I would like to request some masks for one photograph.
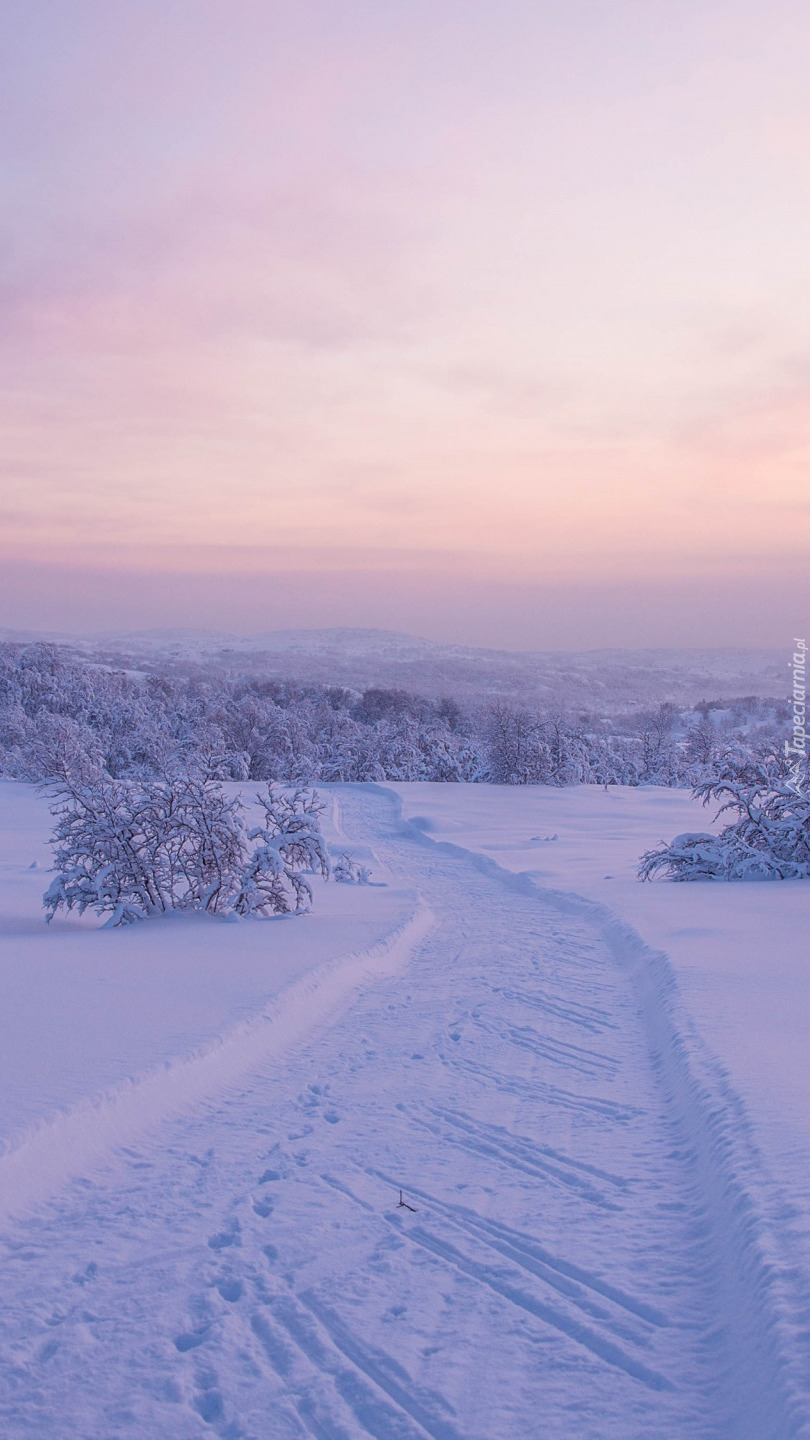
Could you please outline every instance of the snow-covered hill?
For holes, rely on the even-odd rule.
[[[439,643],[397,632],[369,629],[282,630],[242,638],[212,631],[168,630],[75,636],[1,631],[0,640],[48,639],[84,656],[137,669],[166,665],[181,669],[196,665],[362,689],[372,686],[397,687],[433,696],[450,695],[461,700],[495,696],[569,710],[613,710],[668,701],[683,704],[749,695],[783,698],[786,694],[787,657],[777,652],[745,649],[618,650],[527,652],[498,650]]]
[[[61,1440],[204,1440],[205,1436],[302,1440],[795,1440],[810,1434],[808,1357],[810,1137],[803,1091],[810,988],[802,948],[810,899],[808,885],[640,886],[633,878],[635,856],[661,835],[707,821],[684,792],[451,786],[335,786],[332,843],[363,847],[384,887],[335,887],[310,918],[236,925],[151,921],[122,934],[65,918],[46,931],[37,908],[47,813],[32,789],[7,785],[0,799],[0,1045],[5,1153],[0,1153],[0,1434]]]

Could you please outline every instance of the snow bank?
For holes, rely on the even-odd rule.
[[[496,787],[458,787],[451,798],[437,785],[397,785],[409,823],[435,840],[468,850],[516,876],[515,883],[537,885],[560,909],[581,914],[599,926],[619,965],[632,975],[648,1039],[651,1061],[664,1091],[678,1139],[694,1156],[701,1194],[723,1241],[717,1252],[718,1284],[727,1298],[727,1324],[738,1352],[753,1355],[766,1378],[759,1398],[781,1392],[788,1434],[801,1434],[808,1381],[806,1317],[810,1296],[810,1111],[808,1107],[807,1036],[810,1031],[810,885],[804,882],[684,885],[662,882],[643,885],[634,878],[638,855],[662,837],[706,823],[706,813],[682,792],[643,790],[598,791],[591,787],[562,791],[536,786],[506,795]]]
[[[67,917],[46,926],[40,900],[48,879],[50,818],[46,803],[29,785],[0,782],[0,1095],[0,1211],[14,1214],[41,1199],[72,1175],[83,1173],[113,1144],[123,1144],[143,1127],[234,1082],[257,1061],[282,1052],[339,1008],[358,986],[400,960],[428,923],[413,893],[390,884],[318,886],[314,914],[230,923],[183,914],[150,921],[122,932],[100,929],[98,919]]]
[[[803,882],[677,885],[663,880],[641,885],[634,877],[641,851],[684,831],[709,830],[715,807],[704,808],[683,791],[657,788],[627,789],[524,787],[506,792],[496,786],[391,785],[402,798],[406,818],[419,817],[432,836],[487,855],[508,870],[528,874],[543,887],[571,892],[599,902],[632,927],[651,948],[665,951],[677,976],[681,993],[705,1040],[725,1066],[756,1127],[757,1138],[775,1175],[796,1187],[796,1199],[810,1216],[810,1117],[807,1046],[810,1029],[810,884]]]

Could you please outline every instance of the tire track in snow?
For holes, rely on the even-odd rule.
[[[465,1440],[452,1420],[452,1409],[440,1394],[416,1383],[393,1355],[364,1341],[310,1289],[296,1293],[288,1284],[274,1283],[265,1277],[255,1277],[249,1324],[267,1362],[281,1381],[306,1431],[320,1440],[355,1440],[358,1432],[381,1440]],[[202,1332],[197,1343],[205,1343]]]
[[[655,1391],[674,1390],[675,1386],[668,1378],[636,1360],[611,1339],[607,1338],[522,1289],[503,1268],[498,1268],[487,1262],[478,1261],[460,1251],[450,1242],[427,1231],[420,1225],[409,1231],[409,1239],[493,1291],[508,1301],[585,1348],[599,1359],[606,1362]]]
[[[588,1176],[605,1181],[620,1190],[628,1190],[633,1182],[626,1177],[620,1176],[572,1157],[539,1142],[534,1142],[506,1131],[504,1127],[473,1122],[466,1113],[431,1107],[436,1116],[473,1133],[483,1133],[494,1138],[502,1145],[520,1151],[526,1150],[530,1154],[540,1155]]]
[[[577,1093],[535,1078],[528,1080],[519,1077],[502,1075],[483,1064],[471,1061],[465,1057],[453,1057],[454,1068],[465,1071],[472,1078],[482,1084],[508,1094],[519,1096],[529,1101],[546,1102],[561,1110],[570,1110],[579,1116],[590,1114],[596,1120],[627,1125],[638,1119],[642,1113],[638,1106],[618,1103],[596,1096]]]
[[[718,1297],[723,1297],[728,1399],[734,1440],[795,1440],[810,1436],[810,1353],[806,1315],[807,1277],[798,1288],[796,1264],[782,1248],[781,1202],[768,1177],[743,1104],[722,1065],[705,1044],[681,1000],[675,974],[665,953],[647,946],[639,934],[604,905],[581,896],[544,887],[534,875],[507,871],[491,858],[457,844],[434,840],[424,829],[405,820],[401,797],[390,791],[396,801],[404,833],[421,846],[464,857],[480,872],[498,879],[507,891],[534,896],[551,911],[586,923],[604,940],[619,971],[627,976],[637,996],[651,1063],[671,1122],[680,1135],[680,1162],[692,1178],[695,1232],[703,1238],[707,1272],[713,1272]]]
[[[450,1112],[435,1112],[446,1122],[443,1127],[409,1111],[407,1106],[400,1106],[414,1125],[420,1126],[444,1142],[455,1145],[476,1155],[494,1158],[509,1167],[532,1177],[567,1187],[595,1206],[608,1210],[618,1210],[622,1208],[581,1175],[548,1161],[540,1148],[511,1136],[503,1128],[476,1123],[466,1116],[455,1116]],[[460,1134],[447,1127],[455,1127]]]
[[[439,1219],[544,1284],[592,1319],[607,1324],[612,1332],[608,1340],[579,1330],[576,1322],[556,1314],[546,1306],[543,1314],[537,1304],[524,1297],[517,1301],[503,1290],[498,1291],[578,1341],[605,1359],[610,1350],[611,1361],[630,1374],[635,1374],[635,1361],[611,1343],[617,1335],[642,1348],[649,1343],[647,1333],[628,1327],[624,1319],[605,1309],[599,1301],[607,1300],[621,1312],[656,1328],[668,1328],[670,1319],[659,1310],[607,1283],[597,1275],[554,1256],[531,1237],[496,1222],[490,1222],[458,1205],[451,1207],[416,1186],[408,1192],[415,1198],[426,1201],[435,1219]],[[492,1265],[481,1265],[468,1259],[468,1273],[488,1285]],[[426,1233],[421,1225],[415,1225],[403,1232],[411,1243],[423,1243]],[[444,1253],[438,1246],[446,1243],[432,1233],[429,1246],[438,1256]],[[663,1376],[655,1376],[652,1389],[673,1388]]]
[[[614,1058],[593,1050],[586,1050],[579,1046],[542,1036],[530,1025],[511,1025],[501,1032],[503,1037],[516,1046],[528,1049],[543,1059],[563,1069],[572,1070],[588,1078],[612,1078],[618,1068],[618,1063]],[[489,1028],[486,1022],[478,1020],[478,1024],[483,1028]]]
[[[632,1315],[659,1328],[669,1326],[669,1319],[662,1311],[609,1284],[597,1275],[548,1252],[534,1238],[501,1223],[483,1218],[475,1212],[457,1204],[451,1207],[426,1192],[414,1189],[412,1193],[422,1198],[449,1223],[460,1229],[484,1236],[493,1249],[505,1249],[511,1258],[523,1257],[519,1262],[543,1278],[553,1273],[555,1286],[560,1287],[562,1292],[576,1297],[580,1286],[601,1296]]]
[[[533,1009],[553,1017],[568,1021],[594,1034],[599,1034],[607,1030],[615,1030],[616,1026],[606,1013],[597,1007],[584,1004],[576,1004],[570,1000],[565,1003],[554,999],[542,992],[534,993],[506,986],[492,986],[493,993],[502,996],[505,1000],[517,1002],[521,1007],[528,1010]]]
[[[716,1323],[708,1249],[713,1225],[698,1234],[704,1197],[654,1088],[630,987],[588,918],[569,916],[479,870],[466,856],[428,852],[389,825],[390,799],[360,790],[346,804],[367,835],[379,830],[395,869],[409,871],[435,909],[439,925],[415,948],[407,973],[361,992],[332,1030],[314,1030],[284,1063],[261,1066],[242,1089],[166,1125],[167,1144],[145,1144],[127,1159],[131,1181],[125,1191],[89,1185],[64,1196],[57,1213],[26,1229],[37,1254],[13,1259],[14,1284],[24,1300],[0,1343],[16,1351],[20,1390],[33,1420],[50,1439],[203,1440],[209,1432],[228,1440],[390,1440],[514,1440],[542,1434],[544,1440],[772,1440],[787,1433],[779,1400],[758,1432],[739,1424],[726,1379],[710,1373],[704,1353]],[[614,1076],[569,1076],[565,1090],[546,1081],[552,1063],[508,1038],[535,984],[561,1001],[571,992],[611,1020],[598,1045],[619,1062]],[[514,1160],[546,1163],[616,1201],[616,1211],[597,1205],[582,1191]],[[575,1044],[583,1032],[575,1017],[549,1016],[549,1036]],[[421,1212],[412,1217],[395,1208],[400,1183]],[[720,1336],[713,1353],[721,1366],[734,1351]],[[91,1254],[99,1270],[81,1286]],[[475,1024],[476,1013],[494,1020],[488,1031]],[[495,994],[494,972],[512,995]],[[135,1418],[121,1418],[123,1394]],[[81,1411],[81,1384],[93,1392]]]

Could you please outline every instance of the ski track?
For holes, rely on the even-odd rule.
[[[666,963],[598,907],[538,891],[530,882],[404,825],[396,797],[373,786],[339,793],[348,838],[373,842],[380,859],[418,891],[438,923],[419,935],[406,973],[366,979],[347,1014],[301,1040],[292,1055],[255,1054],[250,1069],[139,1137],[57,1195],[35,1216],[6,1230],[0,1433],[12,1440],[153,1440],[307,1440],[793,1440],[809,1434],[800,1285],[775,1241],[770,1196],[737,1099],[680,1014]],[[397,1207],[400,1186],[413,1211]]]

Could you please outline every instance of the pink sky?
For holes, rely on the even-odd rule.
[[[198,624],[243,632],[304,625],[384,625],[453,640],[509,645],[789,644],[810,613],[810,15],[805,4],[566,0],[322,3],[39,0],[6,11],[0,108],[0,294],[1,454],[0,625],[76,629]]]

